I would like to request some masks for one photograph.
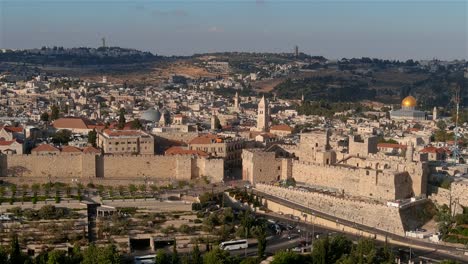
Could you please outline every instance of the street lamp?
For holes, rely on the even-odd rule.
[[[313,246],[315,235],[315,216],[314,212],[310,213],[312,214],[312,227],[313,231],[311,244]]]

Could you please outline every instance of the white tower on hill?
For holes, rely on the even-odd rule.
[[[270,121],[268,101],[266,100],[264,96],[263,96],[258,105],[257,122],[257,131],[266,132],[270,131],[269,130],[269,121]]]

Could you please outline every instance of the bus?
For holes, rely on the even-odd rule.
[[[235,240],[231,241],[228,241],[220,243],[220,249],[225,250],[233,250],[244,249],[248,248],[248,244],[247,240]]]
[[[156,255],[152,254],[154,255],[135,256],[134,259],[134,263],[137,264],[153,264],[155,263],[155,259]]]

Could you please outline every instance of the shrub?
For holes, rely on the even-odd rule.
[[[199,211],[203,208],[202,207],[200,203],[192,203],[192,211]]]
[[[193,229],[192,231],[192,228],[185,224],[181,225],[179,228],[179,232],[186,234],[188,234],[192,233]]]

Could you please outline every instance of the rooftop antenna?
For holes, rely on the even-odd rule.
[[[102,47],[105,48],[106,46],[106,40],[104,36],[101,40],[102,40]]]
[[[456,89],[455,87],[455,95],[454,100],[456,104],[456,115],[455,119],[454,138],[454,145],[452,153],[453,157],[454,163],[458,163],[459,156],[458,141],[458,135],[459,127],[458,129],[459,115],[460,93],[460,88],[458,85]]]

